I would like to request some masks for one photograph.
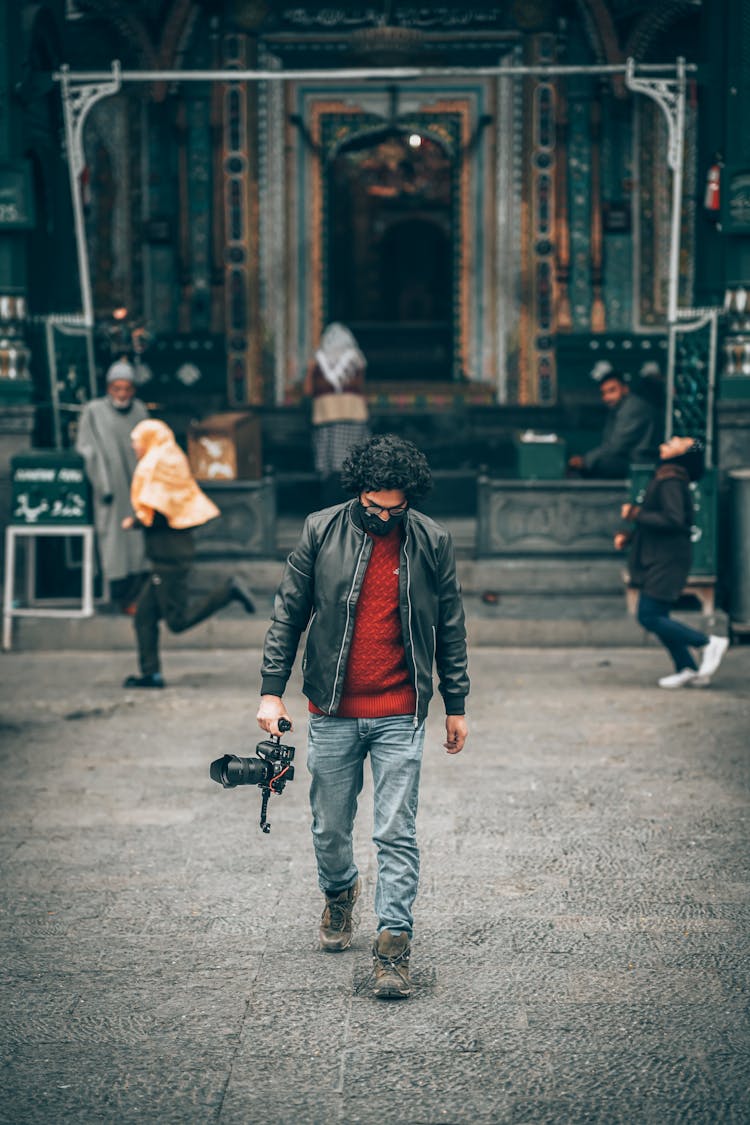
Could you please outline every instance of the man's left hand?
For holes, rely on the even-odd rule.
[[[447,737],[444,746],[449,754],[456,754],[462,750],[468,734],[468,727],[464,716],[454,716],[450,715],[446,717],[446,731]]]

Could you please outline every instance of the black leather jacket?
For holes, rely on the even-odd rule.
[[[357,500],[308,515],[299,542],[289,557],[275,598],[271,624],[265,639],[262,668],[262,694],[282,696],[290,676],[302,631],[309,628],[302,667],[304,694],[324,713],[335,716],[340,702],[360,591],[373,543],[358,522]],[[399,575],[401,624],[407,663],[416,693],[416,722],[424,721],[433,692],[433,663],[437,668],[446,714],[463,715],[469,686],[464,615],[452,543],[448,532],[422,513],[409,508],[405,518]]]

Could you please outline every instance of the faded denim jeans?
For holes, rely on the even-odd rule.
[[[370,756],[374,787],[374,840],[377,850],[378,874],[375,903],[379,931],[405,932],[411,936],[413,923],[412,906],[417,893],[419,874],[419,852],[416,840],[416,819],[425,723],[415,729],[413,716],[392,716],[372,719],[340,718],[310,715],[307,764],[312,776],[310,799],[313,817],[312,828],[320,888],[333,896],[355,884],[359,872],[354,861],[352,835],[359,794],[362,790],[365,757]]]

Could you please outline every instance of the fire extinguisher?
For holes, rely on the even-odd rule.
[[[717,154],[714,161],[707,170],[705,194],[704,199],[704,207],[706,211],[712,214],[718,213],[720,209],[720,190],[721,172],[722,164],[720,159]]]

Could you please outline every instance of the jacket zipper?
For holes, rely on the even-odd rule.
[[[329,705],[329,713],[332,713],[337,689],[338,679],[347,638],[351,611],[351,599],[356,583],[363,554],[367,546],[367,537],[363,535],[363,542],[357,562],[351,588],[347,597],[347,613],[344,632],[343,636],[335,673],[332,695]]]
[[[317,610],[312,613],[308,627],[308,639],[317,614]],[[305,653],[303,658],[302,667],[301,669],[303,674],[305,673],[307,665],[307,648],[305,648]]]
[[[416,653],[413,640],[412,621],[412,608],[410,590],[411,585],[410,576],[410,562],[408,548],[408,531],[404,538],[404,552],[407,573],[406,577],[407,611],[409,635],[409,640],[411,651],[411,656],[414,668],[415,692],[415,704],[414,727],[417,728],[419,721],[419,693],[418,670],[416,658]]]

